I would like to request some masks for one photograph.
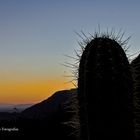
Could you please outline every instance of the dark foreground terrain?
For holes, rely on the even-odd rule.
[[[55,94],[46,100],[45,100],[26,109],[20,113],[9,113],[1,112],[0,115],[0,138],[1,140],[12,139],[26,139],[33,138],[50,140],[61,139],[73,139],[69,132],[71,131],[69,127],[65,124],[70,118],[71,117],[67,112],[64,106],[65,106],[66,102],[68,102],[71,97],[76,95],[75,94],[76,90],[74,89],[72,90],[68,90],[56,92]]]

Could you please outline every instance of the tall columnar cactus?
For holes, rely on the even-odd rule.
[[[78,85],[78,97],[80,109],[79,113],[80,117],[81,131],[81,140],[101,140],[106,139],[119,140],[121,139],[132,140],[134,139],[133,116],[132,109],[133,111],[132,104],[132,78],[130,70],[130,66],[127,58],[125,53],[120,44],[114,39],[112,39],[108,36],[94,37],[86,46],[81,57],[79,66]]]
[[[134,94],[133,92],[134,98],[133,98],[134,100],[134,111],[135,115],[134,117],[135,131],[136,139],[139,140],[140,138],[140,55],[134,59],[131,64],[133,74],[134,86],[134,92],[133,90]]]

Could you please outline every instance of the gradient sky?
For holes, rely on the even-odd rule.
[[[76,35],[75,31],[80,33],[82,31],[88,34],[89,33],[94,34],[94,32],[97,28],[99,23],[101,31],[105,31],[108,27],[110,29],[114,28],[116,32],[122,29],[125,33],[126,38],[130,35],[133,36],[129,42],[131,46],[129,53],[132,54],[140,50],[139,46],[140,42],[140,27],[139,29],[140,21],[140,0],[68,0],[0,0],[0,103],[23,103],[38,102],[46,98],[56,91],[73,87],[72,83],[67,83],[70,79],[64,77],[64,75],[70,75],[70,70],[60,64],[67,62],[74,63],[70,58],[65,57],[65,54],[74,56],[74,50],[79,47],[77,42],[80,38]]]

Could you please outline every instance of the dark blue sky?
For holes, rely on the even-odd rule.
[[[130,50],[130,54],[140,50],[139,46],[140,42],[140,27],[139,29],[140,21],[140,1],[138,0],[71,0],[7,0],[0,0],[0,72],[3,77],[3,81],[7,76],[5,75],[13,75],[11,79],[22,78],[22,75],[27,78],[36,77],[46,77],[57,74],[63,75],[63,72],[67,70],[60,64],[70,60],[63,55],[65,54],[74,55],[74,49],[77,49],[79,47],[77,41],[79,38],[75,33],[75,31],[80,33],[81,30],[88,34],[89,33],[94,34],[94,32],[100,23],[101,31],[105,31],[108,27],[111,30],[113,27],[116,31],[116,33],[121,29],[126,32],[125,35],[127,38],[129,35],[133,35],[129,43],[131,46]]]

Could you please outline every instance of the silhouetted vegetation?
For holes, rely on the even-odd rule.
[[[134,99],[133,97],[134,101],[134,113],[135,117],[134,119],[135,131],[136,139],[139,140],[140,138],[140,55],[134,59],[131,64],[132,68],[133,78],[134,84],[133,95]]]
[[[122,48],[121,43],[118,43],[117,40],[113,39],[106,35],[96,36],[89,42],[85,48],[81,57],[79,69],[78,88],[78,97],[80,109],[80,113],[81,135],[81,140],[92,140],[111,139],[115,140],[122,139],[134,139],[133,113],[133,106],[132,83],[132,79],[129,62],[128,61],[125,53]]]

